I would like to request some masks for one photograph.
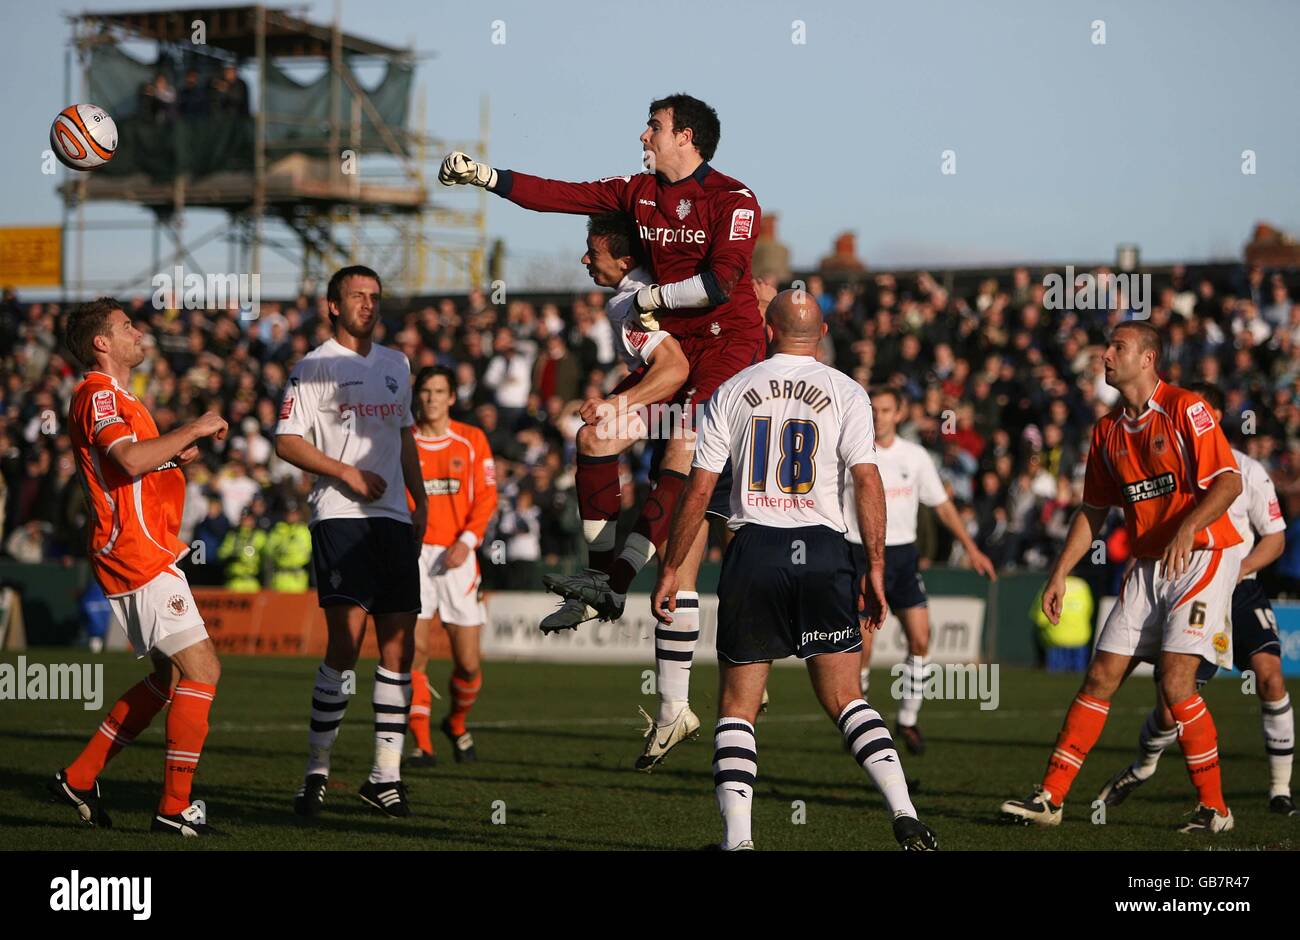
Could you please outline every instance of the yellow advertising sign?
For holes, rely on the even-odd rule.
[[[57,226],[17,226],[13,227],[0,227],[0,286],[14,287],[57,286],[61,284],[61,228]]]

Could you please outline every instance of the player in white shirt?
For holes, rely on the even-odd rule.
[[[620,212],[591,217],[583,262],[595,284],[617,290],[605,308],[621,354],[631,374],[605,399],[588,399],[579,413],[585,423],[577,435],[578,459],[577,487],[589,557],[589,570],[574,576],[546,575],[543,581],[566,600],[539,624],[544,634],[575,627],[591,618],[615,619],[622,614],[622,596],[615,597],[609,581],[620,565],[625,577],[645,566],[657,551],[641,525],[627,536],[622,554],[614,555],[617,517],[621,505],[620,454],[652,434],[661,438],[667,432],[676,446],[666,448],[659,472],[685,477],[691,454],[676,423],[665,427],[662,407],[674,399],[689,373],[689,364],[677,340],[665,331],[646,331],[632,305],[637,291],[654,280],[638,263],[639,242],[633,220]],[[635,768],[649,772],[678,744],[697,735],[701,723],[689,706],[690,670],[699,633],[696,579],[707,544],[707,525],[703,524],[682,570],[678,602],[684,613],[675,627],[656,630],[656,687],[660,701],[655,718],[642,710],[648,727]],[[653,500],[646,501],[641,514],[654,511]]]
[[[421,606],[418,559],[426,523],[427,503],[412,426],[410,363],[402,353],[373,343],[382,288],[376,272],[354,265],[334,273],[326,292],[335,335],[303,358],[291,372],[276,431],[276,453],[286,461],[317,476],[310,496],[313,563],[319,602],[325,613],[328,631],[326,654],[314,681],[306,776],[294,799],[296,814],[315,817],[323,806],[330,767],[330,754],[350,696],[344,689],[344,675],[356,667],[368,616],[374,617],[380,660],[375,672],[375,762],[359,794],[364,801],[390,816],[408,816],[410,812],[399,770],[410,705],[415,620]],[[407,492],[416,508],[408,511]]]
[[[860,695],[856,677],[862,629],[878,630],[887,612],[883,574],[885,515],[883,490],[876,464],[870,403],[866,392],[847,376],[815,360],[826,326],[817,301],[800,289],[779,293],[766,312],[770,359],[747,368],[722,384],[709,402],[699,431],[691,477],[672,521],[670,538],[652,599],[653,613],[662,624],[673,623],[678,572],[690,549],[719,476],[729,459],[734,467],[729,526],[737,533],[727,549],[720,578],[717,641],[720,670],[719,718],[715,729],[714,784],[725,830],[722,850],[752,849],[751,807],[757,772],[755,723],[772,660],[795,655],[806,661],[817,698],[837,725],[851,753],[882,793],[893,818],[894,835],[905,850],[937,849],[936,836],[917,819],[898,756],[882,717]],[[866,541],[869,569],[863,578],[861,608],[841,501],[846,471],[852,475],[857,494],[854,508]]]
[[[1275,616],[1268,598],[1257,578],[1257,573],[1275,561],[1284,551],[1286,525],[1274,485],[1263,465],[1234,447],[1232,451],[1243,476],[1243,490],[1229,507],[1228,517],[1244,541],[1232,549],[1241,558],[1239,579],[1233,593],[1230,624],[1233,661],[1239,672],[1254,671],[1270,773],[1269,810],[1290,817],[1298,814],[1290,789],[1295,734],[1293,712],[1281,668],[1281,646]],[[1153,775],[1162,752],[1177,739],[1178,727],[1157,686],[1157,705],[1148,716],[1140,734],[1137,760],[1113,776],[1097,797],[1111,807],[1121,804],[1131,792]],[[1188,387],[1208,403],[1218,424],[1222,425],[1224,398],[1219,387],[1199,382]],[[1218,667],[1206,660],[1197,674],[1198,688],[1215,675]]]
[[[897,436],[896,429],[903,416],[901,396],[895,389],[882,385],[871,394],[876,440],[876,458],[885,493],[887,516],[885,539],[885,591],[889,608],[898,616],[908,642],[909,654],[904,660],[901,678],[905,694],[900,703],[895,730],[912,754],[921,755],[926,748],[918,723],[930,637],[928,601],[918,563],[916,539],[920,503],[933,508],[939,519],[962,545],[976,571],[996,581],[996,568],[972,540],[947,494],[930,454],[922,446]],[[844,498],[846,533],[859,572],[867,565],[862,540],[852,509],[853,491],[852,480],[846,476]],[[859,677],[863,697],[867,696],[873,634],[864,635]]]

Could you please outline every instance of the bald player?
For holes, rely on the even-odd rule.
[[[854,481],[856,513],[868,560],[861,611],[866,629],[877,630],[885,620],[884,557],[885,510],[883,488],[876,464],[871,406],[867,393],[847,376],[817,361],[816,352],[826,329],[819,306],[804,291],[784,291],[768,307],[766,329],[771,357],[724,382],[709,402],[699,430],[691,475],[673,520],[651,607],[659,622],[672,623],[679,570],[688,555],[718,477],[729,459],[733,464],[730,528],[736,533],[725,554],[719,585],[717,646],[720,668],[719,718],[715,727],[714,783],[724,826],[723,850],[753,849],[751,806],[757,771],[755,722],[772,661],[794,655],[806,661],[816,696],[839,728],[852,754],[882,793],[893,818],[893,833],[904,850],[935,850],[936,835],[917,819],[898,755],[882,717],[860,696],[857,671],[861,639],[853,559],[848,546],[841,496],[846,470]]]

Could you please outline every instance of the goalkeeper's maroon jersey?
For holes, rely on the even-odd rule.
[[[541,211],[589,214],[622,210],[634,217],[657,284],[670,284],[700,276],[708,306],[654,311],[663,329],[677,337],[764,340],[763,324],[751,282],[751,259],[762,213],[755,197],[742,183],[703,164],[689,177],[672,184],[651,173],[613,177],[586,183],[561,182],[507,170],[499,172],[495,193],[525,208]]]

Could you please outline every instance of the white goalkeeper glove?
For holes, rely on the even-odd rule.
[[[485,163],[477,163],[464,153],[459,151],[449,154],[443,161],[438,176],[439,182],[446,186],[461,184],[467,184],[494,189],[498,176],[497,171]]]
[[[663,306],[661,289],[657,284],[639,288],[634,298],[634,306],[645,329],[651,331],[656,331],[660,329],[660,323],[652,313]]]

